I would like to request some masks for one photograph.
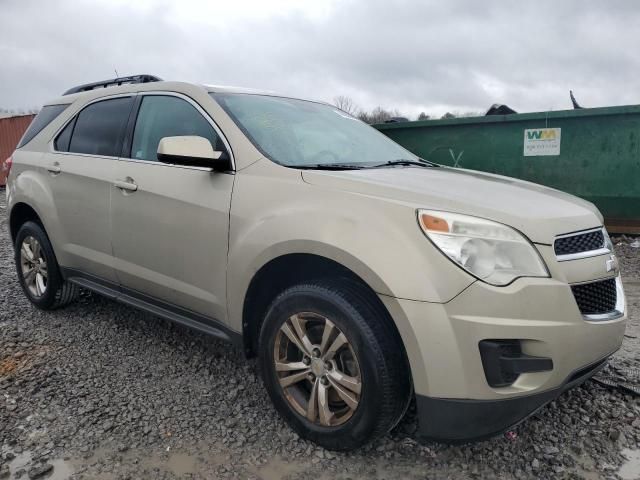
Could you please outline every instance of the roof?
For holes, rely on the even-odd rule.
[[[245,87],[234,86],[212,85],[206,85],[202,85],[208,92],[222,93],[234,93],[257,94],[277,96],[286,96],[273,91],[263,90]]]
[[[245,87],[214,85],[206,85],[186,82],[166,81],[155,81],[146,83],[137,83],[109,86],[102,88],[95,88],[91,90],[63,95],[46,103],[46,105],[67,104],[72,103],[79,99],[96,99],[104,96],[121,94],[134,92],[155,91],[169,91],[198,90],[206,92],[227,93],[259,94],[291,98],[298,98],[288,95],[280,94],[276,92]]]

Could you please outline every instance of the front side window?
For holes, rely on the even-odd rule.
[[[400,160],[417,161],[417,157],[370,126],[334,107],[314,102],[280,97],[250,94],[222,93],[213,93],[213,97],[243,131],[256,148],[273,161],[286,166],[303,168],[318,165],[352,165],[360,167],[373,166],[387,162]]]
[[[212,126],[200,113],[197,109],[188,102],[178,97],[159,95],[148,95],[143,98],[137,118],[131,149],[131,158],[140,160],[157,161],[157,151],[160,140],[165,137],[176,136],[199,136],[208,139],[215,150],[225,150],[220,144],[218,135]]]
[[[132,104],[132,97],[122,97],[100,101],[92,104],[82,110],[76,118],[69,144],[68,152],[119,157],[121,152],[122,141]],[[56,145],[63,147],[64,139],[59,137],[67,134],[65,128],[58,138]]]

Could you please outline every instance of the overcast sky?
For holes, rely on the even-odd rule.
[[[113,77],[115,68],[120,75],[151,73],[167,79],[253,87],[328,101],[338,95],[350,96],[359,106],[369,109],[378,105],[414,116],[423,111],[435,116],[451,112],[485,111],[491,103],[505,103],[520,112],[570,108],[569,88],[585,107],[640,103],[640,1],[495,1],[291,0],[49,0],[0,0],[0,108],[35,108],[73,85]]]

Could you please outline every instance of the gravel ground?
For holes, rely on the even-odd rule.
[[[103,479],[194,478],[317,479],[532,478],[615,478],[626,457],[638,454],[640,443],[640,400],[590,382],[565,394],[515,430],[513,434],[470,445],[453,447],[434,443],[419,443],[413,435],[416,427],[412,413],[390,434],[358,451],[347,454],[331,453],[297,437],[276,414],[261,384],[254,361],[248,361],[231,346],[89,293],[69,308],[51,313],[40,312],[29,304],[18,286],[4,213],[4,191],[0,194],[0,478]],[[640,345],[640,249],[629,246],[630,239],[618,239],[617,251],[620,257],[628,296],[630,319],[624,346],[614,359],[616,366],[640,368],[637,352]],[[635,465],[627,463],[619,473],[629,479],[640,475],[640,454]]]

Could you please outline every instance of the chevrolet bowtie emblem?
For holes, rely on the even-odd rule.
[[[613,272],[617,273],[618,271],[618,263],[617,259],[615,255],[611,255],[609,259],[607,260],[606,261],[606,271],[609,272]]]

